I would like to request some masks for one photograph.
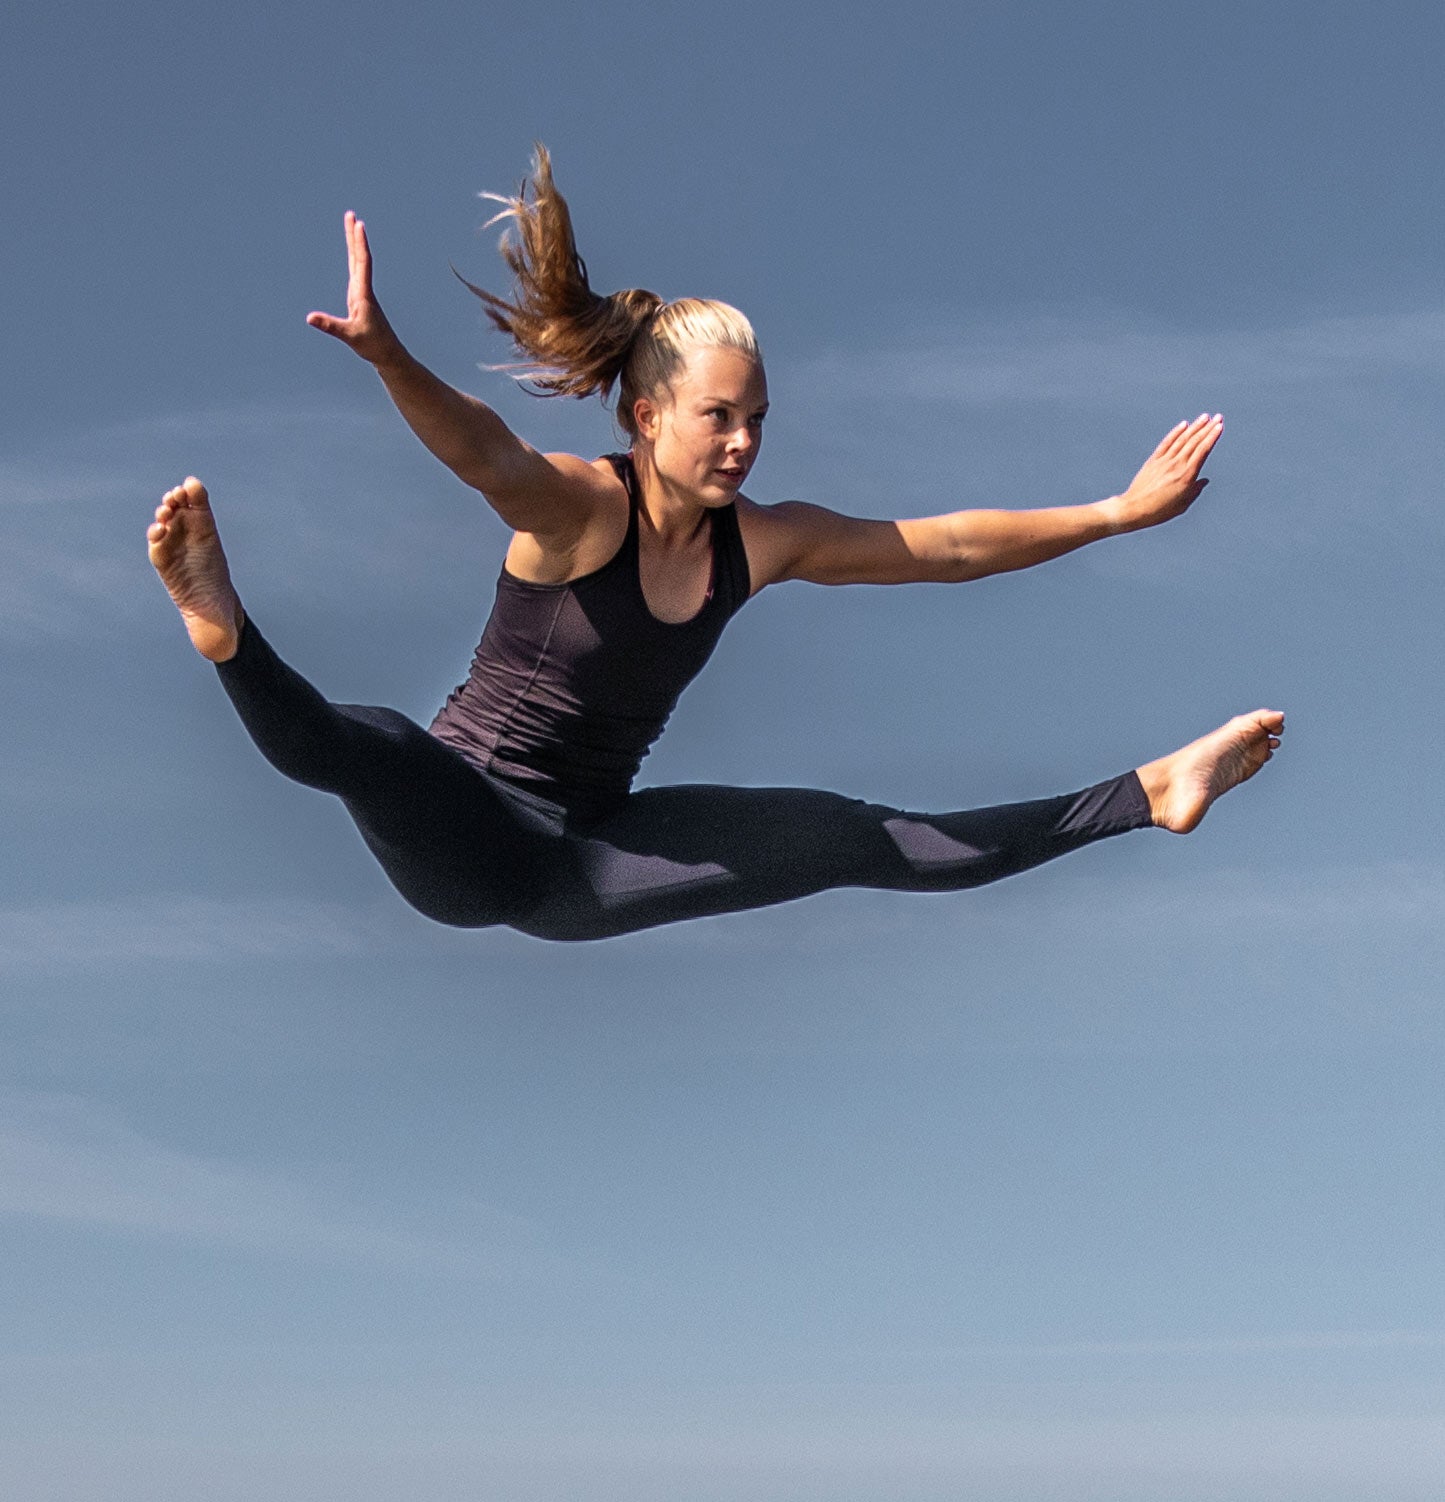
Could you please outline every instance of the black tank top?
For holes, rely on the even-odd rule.
[[[711,511],[712,576],[705,602],[693,619],[675,624],[658,621],[645,603],[639,571],[639,491],[630,454],[607,455],[629,495],[629,522],[622,546],[606,564],[583,577],[555,585],[529,583],[501,570],[494,605],[465,683],[453,692],[431,726],[431,733],[479,768],[540,794],[586,819],[608,812],[624,799],[643,758],[662,730],[680,694],[708,660],[726,623],[750,596],[750,576],[734,505]]]

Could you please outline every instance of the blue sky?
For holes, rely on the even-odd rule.
[[[1445,1488],[1441,988],[1445,876],[1438,811],[1442,568],[1442,20],[1424,5],[928,5],[858,16],[823,7],[324,7],[165,5],[24,7],[0,57],[6,418],[0,457],[3,887],[0,891],[0,1491],[40,1502],[465,1499],[734,1502],[1156,1502],[1416,1502]],[[343,300],[342,211],[367,217],[383,302],[415,352],[543,445],[596,454],[614,441],[596,405],[533,402],[478,366],[506,357],[447,268],[497,283],[481,190],[513,185],[536,137],[549,143],[596,284],[722,296],[749,311],[767,351],[774,413],[751,493],[882,515],[1092,499],[1120,489],[1165,428],[1206,408],[1227,414],[1209,489],[1186,519],[1029,573],[957,589],[771,591],[740,616],[644,770],[649,781],[790,782],[931,808],[1056,792],[1116,772],[1263,702],[1290,714],[1286,751],[1188,840],[1136,835],[962,898],[854,893],[577,948],[429,927],[390,893],[338,806],[282,781],[253,752],[144,564],[142,528],[161,491],[192,470],[211,484],[244,598],[278,648],[335,699],[392,704],[425,721],[463,673],[487,608],[505,534],[407,435],[370,373],[303,321]]]

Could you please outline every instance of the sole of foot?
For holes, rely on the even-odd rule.
[[[224,662],[236,653],[244,615],[231,579],[205,486],[193,476],[166,493],[147,532],[149,558],[181,614],[194,648],[211,662]]]
[[[1258,773],[1281,743],[1285,717],[1281,712],[1263,709],[1233,718],[1218,729],[1163,758],[1137,769],[1149,801],[1154,825],[1178,833],[1188,833],[1197,827],[1216,799]]]

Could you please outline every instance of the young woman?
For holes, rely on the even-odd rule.
[[[395,710],[330,704],[277,657],[239,604],[204,487],[192,477],[165,496],[148,531],[150,558],[261,752],[286,776],[338,795],[398,892],[426,916],[461,927],[503,924],[548,939],[600,938],[697,916],[767,905],[842,886],[937,892],[984,884],[1126,829],[1193,830],[1216,797],[1256,773],[1279,744],[1284,716],[1263,710],[1241,716],[1181,750],[1077,794],[944,815],[909,813],[820,791],[689,786],[630,791],[641,760],[732,614],[760,589],[793,578],[825,584],[963,581],[1032,566],[1095,541],[1178,517],[1206,485],[1199,473],[1223,426],[1208,414],[1171,429],[1124,493],[1093,504],[1029,511],[974,510],[903,522],[859,520],[797,501],[762,507],[741,493],[759,451],[768,401],[761,353],[746,318],[723,303],[626,291],[602,298],[591,291],[545,151],[539,148],[532,194],[505,201],[518,238],[502,247],[517,284],[510,303],[474,288],[545,394],[607,395],[613,387],[631,451],[594,460],[535,452],[482,403],[445,385],[402,347],[373,296],[370,251],[361,221],[345,216],[350,268],[346,318],[314,313],[307,320],[372,363],[412,431],[514,529],[492,614],[469,673],[426,732]]]

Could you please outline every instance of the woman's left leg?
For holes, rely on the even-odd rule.
[[[776,904],[839,886],[942,893],[992,882],[1113,835],[1153,825],[1184,834],[1196,827],[1216,798],[1254,775],[1269,760],[1283,730],[1283,715],[1263,710],[1236,717],[1208,735],[1137,770],[1072,795],[946,814],[916,814],[815,790],[677,787],[635,793],[618,812],[584,830],[568,832],[567,851],[541,901],[511,920],[515,927],[540,937],[569,940],[606,937],[690,918]]]
[[[912,813],[816,790],[687,786],[645,790],[633,795],[618,813],[571,837],[566,872],[533,910],[512,923],[526,932],[552,940],[608,937],[684,919],[773,905],[841,886],[924,892],[952,891],[992,882],[1103,838],[1151,824],[1149,802],[1135,772],[1076,794],[1024,803],[939,814]]]

